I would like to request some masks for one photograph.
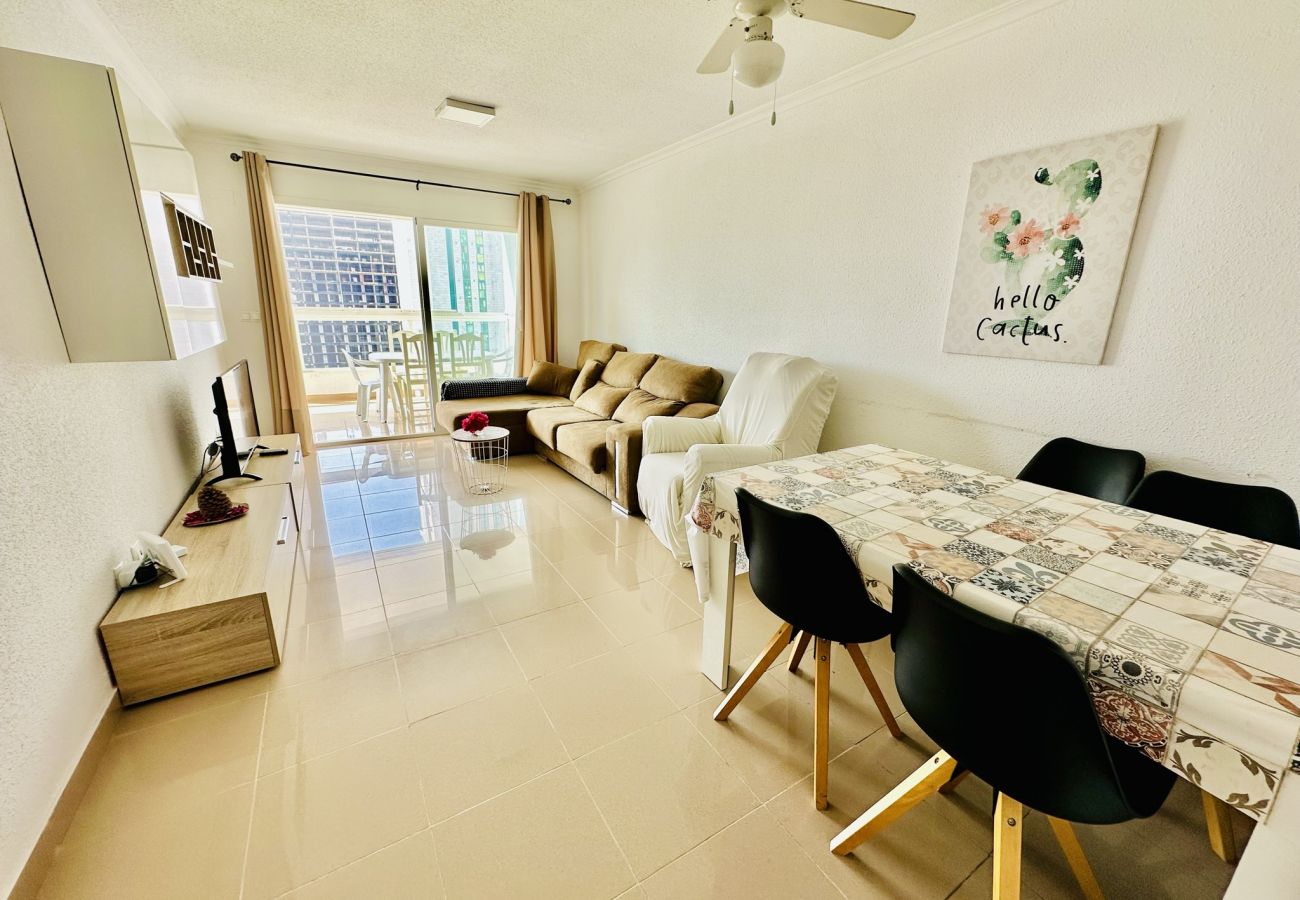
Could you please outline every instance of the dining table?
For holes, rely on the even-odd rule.
[[[859,570],[872,601],[890,610],[893,566],[903,562],[953,598],[991,615],[1041,633],[1065,649],[1086,680],[1100,724],[1107,732],[1258,822],[1233,884],[1252,884],[1234,896],[1259,896],[1257,884],[1273,884],[1280,865],[1300,897],[1300,711],[1300,550],[1044,486],[908,450],[869,444],[706,475],[686,522],[703,619],[702,673],[722,689],[730,680],[730,639],[735,577],[745,566],[736,492],[742,488],[768,503],[818,516],[830,524]],[[986,670],[971,675],[1002,682],[1014,691],[1015,669],[990,658]]]
[[[379,399],[382,423],[388,421],[389,400],[394,399],[394,369],[403,365],[404,357],[402,351],[389,351],[374,351],[369,353],[367,358],[371,362],[377,364],[380,370],[380,394]]]

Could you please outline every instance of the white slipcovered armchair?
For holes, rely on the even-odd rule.
[[[705,474],[815,453],[838,384],[831,370],[809,358],[775,353],[754,353],[743,363],[717,413],[707,418],[651,417],[644,421],[642,457],[637,482],[640,507],[653,533],[684,567],[691,562],[685,521]]]

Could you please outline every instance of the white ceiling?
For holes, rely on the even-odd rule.
[[[699,76],[693,70],[732,14],[728,0],[277,0],[0,0],[0,44],[94,60],[107,20],[192,129],[407,159],[572,185],[710,127],[726,118],[728,76]],[[775,36],[788,52],[779,91],[786,94],[821,81],[888,49],[985,11],[1003,0],[895,0],[897,6],[918,13],[917,22],[893,43],[789,16],[776,20]],[[498,106],[498,118],[482,130],[432,119],[434,107],[445,95]],[[771,104],[771,89],[753,90],[737,85],[737,111]],[[100,18],[98,33],[86,22]]]

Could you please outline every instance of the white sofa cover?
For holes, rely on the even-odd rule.
[[[717,413],[707,418],[647,417],[643,427],[643,452],[637,484],[640,507],[653,533],[683,566],[691,564],[686,519],[705,474],[815,453],[838,384],[830,369],[809,358],[763,352],[750,355],[736,376]]]

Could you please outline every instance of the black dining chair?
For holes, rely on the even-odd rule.
[[[859,645],[881,639],[890,633],[890,614],[870,599],[861,575],[834,529],[826,521],[808,513],[790,511],[765,502],[743,489],[737,491],[744,544],[750,563],[750,583],[759,601],[783,623],[714,713],[714,720],[725,721],[798,632],[802,648],[812,639],[816,664],[814,680],[814,805],[819,809],[827,808],[830,672],[831,643],[843,644],[893,737],[903,735]]]
[[[1018,479],[1114,503],[1123,503],[1142,477],[1146,462],[1144,456],[1137,451],[1105,447],[1066,437],[1051,439],[1043,445],[1019,473]]]
[[[896,684],[906,710],[941,750],[833,840],[831,851],[843,856],[966,770],[990,784],[996,793],[993,898],[1018,897],[1021,825],[1026,806],[1045,814],[1085,896],[1101,897],[1100,890],[1069,823],[1112,824],[1150,816],[1160,808],[1174,783],[1175,774],[1107,734],[1098,721],[1084,678],[1067,653],[1050,639],[1034,631],[992,617],[946,594],[903,563],[894,567],[893,636]],[[998,683],[986,676],[992,666],[1014,678],[1014,684]]]
[[[1300,549],[1300,513],[1291,497],[1279,489],[1267,486],[1235,484],[1199,478],[1168,470],[1159,470],[1147,475],[1132,492],[1125,503],[1131,507],[1271,543]]]
[[[1300,549],[1300,514],[1293,499],[1281,490],[1267,486],[1234,484],[1195,477],[1168,470],[1158,470],[1147,475],[1136,487],[1126,501],[1127,506],[1271,543]],[[1207,792],[1201,792],[1208,836],[1212,851],[1227,863],[1235,862],[1238,854],[1231,823],[1232,811],[1226,803]]]

